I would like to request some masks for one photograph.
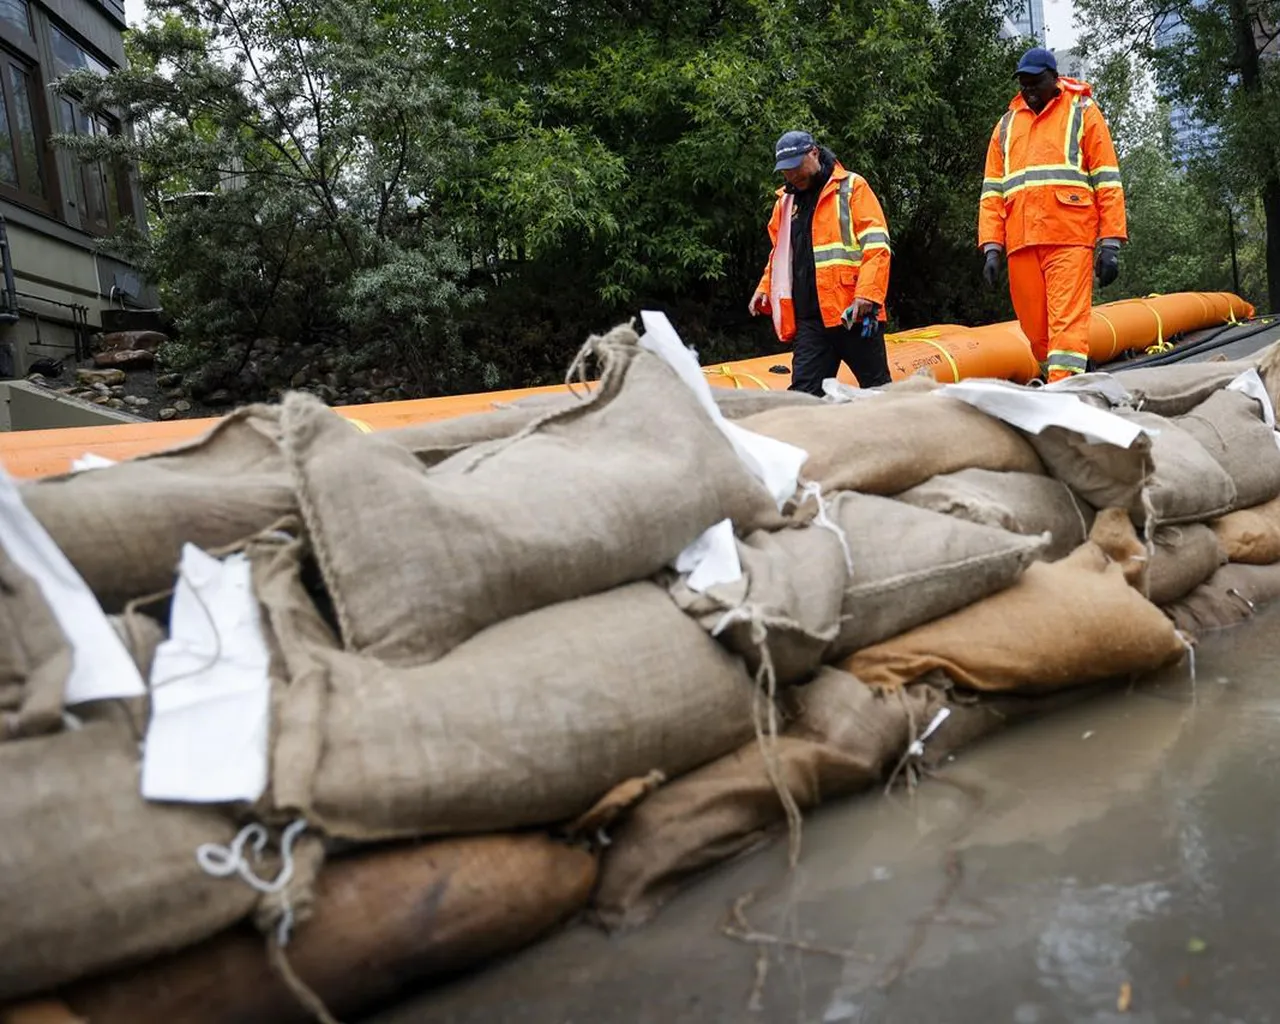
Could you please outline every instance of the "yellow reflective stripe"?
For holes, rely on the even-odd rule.
[[[853,233],[850,204],[852,187],[855,176],[851,174],[840,181],[838,193],[838,216],[842,242],[847,249],[855,249],[855,242]]]
[[[1004,177],[995,179],[989,178],[984,178],[982,186],[983,190],[982,194],[984,198],[989,194],[998,195],[1003,193],[1004,183]]]
[[[1050,368],[1065,369],[1074,369],[1078,372],[1082,372],[1087,369],[1088,355],[1074,350],[1049,350],[1047,364]]]
[[[887,242],[874,242],[867,244],[863,247],[863,252],[864,254],[869,251],[880,250],[891,251],[891,245]]]
[[[858,235],[858,241],[864,249],[871,243],[883,243],[887,244],[891,241],[887,230],[878,228],[869,228]]]
[[[1072,100],[1072,110],[1068,119],[1066,136],[1063,151],[1067,161],[1071,166],[1083,167],[1082,158],[1082,147],[1084,127],[1084,112],[1090,101],[1086,98],[1075,96]]]
[[[1000,147],[1002,155],[1002,171],[1007,175],[1009,166],[1010,133],[1009,129],[1015,112],[1010,109],[1002,118],[1000,124]]]

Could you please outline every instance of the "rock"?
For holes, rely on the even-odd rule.
[[[98,395],[90,399],[91,404],[104,406],[108,405],[112,400],[108,395]]]
[[[310,367],[304,367],[292,375],[290,386],[296,389],[302,387],[307,384],[311,377],[311,371]]]
[[[153,366],[155,361],[155,356],[153,352],[139,349],[130,350],[111,351],[100,353],[94,357],[94,364],[99,367],[110,367],[138,369]]]
[[[168,335],[155,331],[121,331],[100,335],[99,346],[102,353],[133,351],[144,351],[153,355],[160,346],[169,341]]]
[[[173,403],[173,408],[178,412],[184,413],[189,412],[192,408],[192,404],[188,401],[184,399],[179,399]]]
[[[205,404],[214,407],[224,406],[232,404],[234,400],[230,391],[224,388],[209,393],[204,400]]]
[[[164,421],[170,420],[176,418],[178,414],[177,408],[167,407],[159,410],[158,415],[158,419]]]
[[[126,387],[123,385],[110,386],[110,390],[113,395],[122,396],[126,393]]]
[[[165,398],[173,400],[184,398],[187,395],[185,389],[179,387],[166,390],[164,393]]]
[[[183,374],[176,372],[171,372],[158,375],[156,379],[157,386],[163,388],[179,388],[183,383]]]
[[[106,406],[113,409],[126,409],[126,403],[120,398],[113,397],[108,399],[105,403]]]
[[[351,401],[358,403],[362,403],[368,401],[369,397],[368,391],[363,388],[357,387],[350,392]]]
[[[123,400],[128,405],[138,408],[142,408],[147,406],[150,404],[148,399],[138,396],[131,396],[126,396]]]
[[[116,385],[125,383],[126,375],[122,369],[79,369],[76,373],[77,383],[88,385]]]

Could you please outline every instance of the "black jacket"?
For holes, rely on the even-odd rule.
[[[828,148],[820,147],[820,170],[805,190],[797,190],[788,184],[785,190],[795,196],[791,229],[792,297],[796,319],[822,319],[817,295],[812,236],[812,220],[818,199],[834,168],[836,161],[835,154]]]

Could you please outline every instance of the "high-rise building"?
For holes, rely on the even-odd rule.
[[[1035,41],[1043,45],[1045,41],[1045,22],[1044,0],[1009,0],[1006,10],[1007,21],[1015,36]]]
[[[1174,160],[1184,167],[1193,156],[1213,149],[1217,145],[1218,133],[1216,127],[1204,123],[1188,105],[1174,102],[1169,109]],[[1155,44],[1162,49],[1175,49],[1185,46],[1191,34],[1191,30],[1178,14],[1165,14],[1155,27]]]

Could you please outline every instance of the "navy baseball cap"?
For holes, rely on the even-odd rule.
[[[1022,57],[1014,75],[1023,74],[1037,75],[1047,70],[1051,70],[1056,74],[1058,69],[1055,55],[1048,49],[1041,47],[1032,47]]]
[[[778,139],[775,148],[775,154],[776,160],[775,171],[794,169],[802,163],[805,157],[816,145],[812,135],[808,132],[795,130],[786,132]]]

